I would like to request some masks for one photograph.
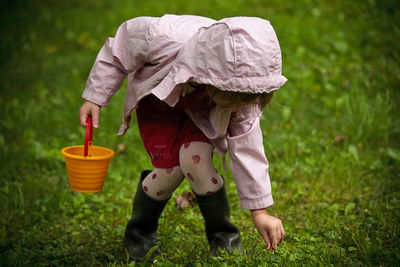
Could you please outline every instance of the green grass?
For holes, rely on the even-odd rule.
[[[95,131],[94,144],[116,149],[118,144],[126,144],[126,151],[119,151],[111,163],[103,192],[94,194],[73,193],[69,188],[64,160],[60,153],[62,147],[83,143],[84,129],[80,127],[77,113],[82,101],[80,96],[92,64],[106,37],[111,36],[124,20],[141,15],[159,16],[167,13],[205,15],[216,19],[236,15],[259,16],[270,20],[278,35],[283,53],[283,73],[290,80],[275,96],[271,107],[265,110],[262,122],[275,202],[268,212],[282,219],[287,235],[284,241],[275,252],[268,252],[252,224],[249,212],[240,209],[231,173],[225,173],[233,220],[241,229],[244,252],[238,255],[209,256],[199,207],[178,211],[171,200],[160,221],[159,245],[163,252],[154,265],[161,266],[183,265],[252,266],[345,265],[394,266],[400,264],[400,121],[399,117],[400,85],[400,7],[397,1],[313,1],[309,0],[289,1],[234,0],[202,1],[92,1],[48,1],[10,1],[1,5],[0,80],[0,214],[0,265],[10,266],[41,265],[118,266],[128,265],[122,246],[124,227],[131,214],[131,204],[140,170],[152,168],[141,142],[135,120],[125,137],[115,136],[120,123],[122,105],[126,84],[101,113],[100,129]],[[186,181],[175,194],[190,190]],[[220,171],[220,162],[216,159]]]

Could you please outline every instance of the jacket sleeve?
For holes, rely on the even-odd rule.
[[[230,135],[227,136],[229,153],[230,164],[240,200],[241,208],[246,209],[258,209],[267,207],[273,204],[269,174],[269,164],[264,152],[262,132],[260,126],[260,116],[249,118],[243,120],[231,122],[229,127]],[[235,134],[240,133],[239,136]]]
[[[149,49],[148,40],[148,29],[152,18],[146,17],[138,17],[124,22],[118,29],[114,38],[109,37],[99,52],[90,73],[86,83],[86,87],[82,95],[83,98],[98,105],[103,106],[107,105],[113,95],[117,92],[127,75],[135,71],[145,64]]]

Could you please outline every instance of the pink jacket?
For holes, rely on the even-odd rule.
[[[128,76],[128,86],[125,99],[122,125],[118,134],[123,135],[128,128],[132,112],[143,97],[153,94],[173,107],[178,101],[180,96],[185,93],[187,82],[191,81],[199,83],[210,84],[222,90],[256,93],[276,91],[287,81],[281,73],[281,54],[278,40],[272,27],[268,21],[259,18],[239,17],[229,18],[218,21],[198,16],[188,16],[166,15],[160,18],[148,17],[138,17],[125,22],[118,28],[115,38],[108,38],[98,55],[88,78],[83,98],[104,107],[120,87],[124,79]],[[273,204],[268,168],[268,162],[264,152],[262,134],[259,123],[261,115],[259,108],[249,106],[236,110],[216,105],[208,111],[186,110],[187,114],[212,142],[217,153],[223,155],[229,151],[230,164],[240,200],[242,209],[255,209],[264,208]]]

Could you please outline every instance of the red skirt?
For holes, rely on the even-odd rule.
[[[210,141],[194,123],[189,118],[183,108],[171,107],[153,95],[149,95],[140,101],[137,110],[137,116],[140,133],[146,150],[150,156],[152,165],[157,168],[169,168],[179,165],[179,152],[180,148],[183,144],[196,141],[210,143]]]

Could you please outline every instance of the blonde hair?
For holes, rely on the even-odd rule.
[[[228,103],[233,106],[256,105],[263,109],[269,104],[273,96],[273,92],[267,93],[258,93],[254,94],[237,92],[229,91],[222,91],[215,87],[210,85],[206,85],[206,89],[209,95],[211,101],[213,101],[216,103]]]

